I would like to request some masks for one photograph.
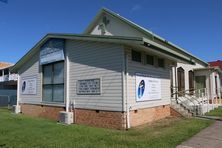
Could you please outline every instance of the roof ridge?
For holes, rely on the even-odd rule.
[[[185,53],[198,60],[206,65],[210,65],[207,62],[194,55],[181,47],[179,47],[179,46],[172,43],[163,38],[149,30],[141,26],[126,18],[111,10],[105,7],[102,7],[101,9],[94,18],[92,22],[93,23],[98,16],[99,15],[103,12],[106,12],[118,18],[127,23],[133,27],[135,27],[135,28],[140,30],[141,31],[146,34],[148,34],[152,36],[157,38],[158,39],[171,46]],[[85,34],[88,30],[88,27],[91,27],[91,22],[90,24],[84,32]]]

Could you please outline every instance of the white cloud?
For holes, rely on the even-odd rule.
[[[140,4],[135,4],[131,9],[131,11],[137,11],[143,8],[142,7]]]

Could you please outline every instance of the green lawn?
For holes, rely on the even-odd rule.
[[[219,107],[215,109],[210,111],[211,112],[209,112],[204,115],[211,116],[215,116],[222,117],[222,107]]]
[[[153,148],[151,147],[160,148],[170,148],[174,147],[190,137],[195,134],[202,129],[210,125],[213,122],[209,120],[191,119],[179,119],[171,118],[162,120],[151,125],[147,125],[136,128],[133,128],[127,131],[123,131],[107,129],[97,128],[79,125],[75,125],[67,126],[58,124],[53,121],[43,119],[27,117],[23,115],[16,115],[11,113],[6,109],[0,109],[0,147],[5,147],[9,148],[14,147],[18,148],[43,147],[61,147],[65,148],[68,147],[72,148],[83,147],[83,148],[90,147],[100,148],[107,147],[130,147],[134,148],[136,147]]]

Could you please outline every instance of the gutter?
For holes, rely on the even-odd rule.
[[[172,50],[172,49],[169,48],[159,44],[153,41],[146,38],[143,38],[144,45],[148,47],[150,47],[154,49],[158,50],[164,53],[172,56],[187,62],[187,63],[194,64],[195,64],[194,60],[190,58],[188,58],[188,57],[177,52]]]
[[[125,82],[124,80],[125,84],[124,82],[125,90],[124,88],[125,92],[124,91],[125,97],[124,95],[125,99],[124,97],[125,101],[126,119],[126,129],[129,129],[131,127],[130,122],[130,108],[131,108],[128,102],[128,98],[129,100],[128,95],[128,56],[124,51],[124,66],[125,64],[124,68],[125,66],[124,73],[124,78]]]
[[[70,64],[69,61],[69,57],[67,52],[66,57],[66,112],[69,112],[69,108],[70,104],[69,105],[70,101],[70,99],[69,96],[70,98],[69,93],[69,86],[70,72],[69,67],[70,69],[69,64]]]
[[[17,80],[17,100],[16,105],[19,106],[20,94],[20,75],[18,73]]]
[[[136,44],[142,44],[142,38],[138,37],[130,37],[114,36],[110,36],[92,35],[88,35],[70,34],[62,34],[56,33],[54,34],[48,34],[41,39],[38,43],[37,42],[33,48],[32,48],[10,69],[12,72],[16,72],[22,64],[23,64],[36,52],[38,47],[44,43],[47,39],[52,38],[73,39],[74,40],[82,40],[102,42],[112,43],[121,44],[135,43]]]

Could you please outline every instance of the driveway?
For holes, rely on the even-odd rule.
[[[182,143],[180,143],[182,144],[176,147],[178,148],[221,148],[222,146],[222,121],[217,121],[210,126],[188,140]]]

